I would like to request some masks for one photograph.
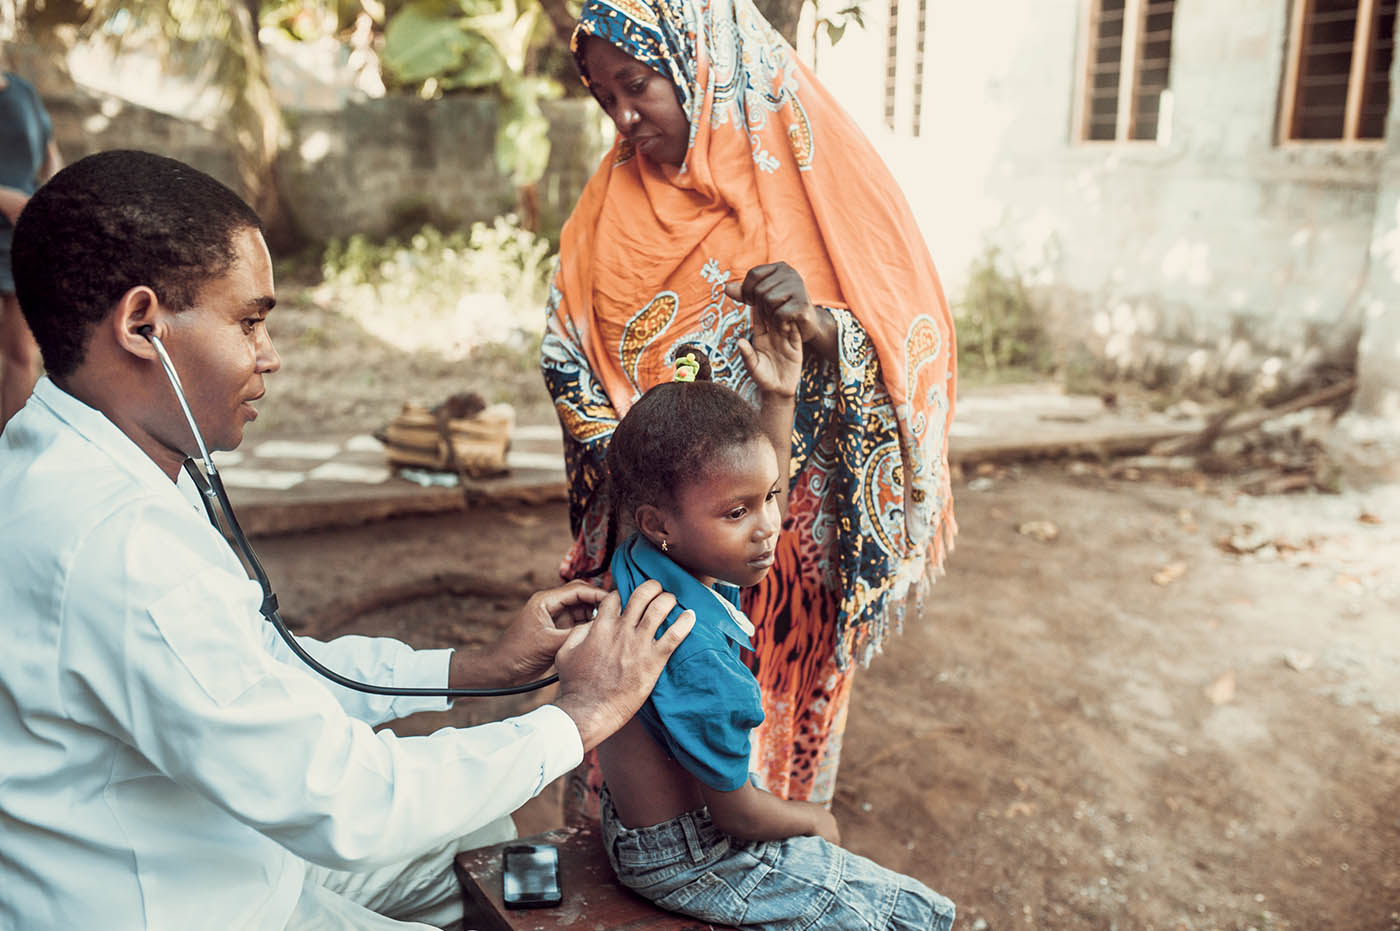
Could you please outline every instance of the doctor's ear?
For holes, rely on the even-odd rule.
[[[143,359],[157,359],[157,354],[149,338],[153,335],[164,338],[167,320],[169,313],[161,304],[159,298],[149,286],[142,285],[131,288],[123,294],[114,307],[109,323],[116,342],[124,350]]]

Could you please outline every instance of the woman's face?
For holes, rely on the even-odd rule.
[[[684,163],[689,143],[690,127],[671,80],[607,42],[592,36],[584,38],[583,58],[591,91],[621,135],[632,143],[637,151],[655,163],[677,165]]]

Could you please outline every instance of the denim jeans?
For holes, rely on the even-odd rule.
[[[954,903],[912,878],[896,873],[815,836],[798,836],[779,841],[743,842],[718,831],[704,807],[651,827],[632,829],[620,824],[605,786],[600,810],[606,851],[620,882],[660,907],[710,922],[759,931],[881,931],[949,931],[954,921]]]

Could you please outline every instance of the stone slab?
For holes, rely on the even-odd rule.
[[[336,436],[251,436],[239,452],[218,458],[241,523],[252,537],[358,525],[384,519],[462,511],[482,502],[534,504],[567,499],[561,437],[557,424],[523,424],[513,433],[508,474],[449,487],[417,484],[386,466],[381,445],[363,434]],[[1205,421],[1172,419],[1162,415],[1135,415],[1108,408],[1096,397],[1066,395],[1055,385],[1012,385],[968,390],[960,400],[950,444],[950,458],[954,463],[1005,462],[1036,458],[1131,455],[1145,452],[1161,440],[1200,431]]]

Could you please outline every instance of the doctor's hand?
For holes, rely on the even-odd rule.
[[[569,714],[578,727],[585,751],[592,749],[627,723],[648,697],[667,660],[693,627],[695,615],[687,609],[658,640],[656,630],[675,606],[675,598],[652,579],[637,587],[623,610],[616,592],[606,594],[592,623],[574,629],[555,658],[560,680],[560,691],[553,703]]]
[[[499,687],[521,684],[541,677],[554,662],[556,654],[565,643],[573,627],[588,621],[606,593],[593,585],[578,580],[534,594],[502,633],[494,646],[479,650],[454,650],[449,669],[449,686],[454,687]]]

